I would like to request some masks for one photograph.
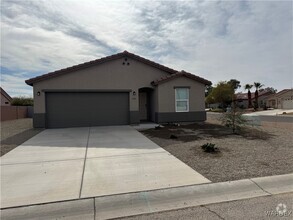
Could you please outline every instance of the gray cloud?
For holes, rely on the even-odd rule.
[[[68,35],[88,42],[102,47],[104,48],[110,53],[118,50],[112,47],[107,43],[100,40],[94,35],[78,24],[78,20],[75,21],[67,18],[59,12],[52,8],[46,7],[51,2],[41,0],[37,1],[33,0],[19,1],[15,0],[3,1],[3,22],[6,22],[13,26],[14,19],[17,17],[18,12],[20,16],[30,16],[37,26],[43,29],[50,31],[60,31]],[[29,28],[32,24],[24,22],[15,24],[19,27]]]
[[[292,1],[196,1],[126,1],[122,3],[118,1],[99,2],[88,0],[82,2],[76,1],[60,1],[56,0],[46,1],[14,1],[2,1],[1,11],[2,15],[2,65],[9,69],[27,72],[43,71],[44,73],[115,53],[125,49],[179,70],[184,69],[211,80],[215,83],[221,80],[238,79],[244,84],[256,81],[260,81],[266,85],[275,87],[279,89],[292,86]],[[8,76],[6,84],[14,78]]]

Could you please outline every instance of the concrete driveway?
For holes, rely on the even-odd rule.
[[[93,127],[58,129],[50,129],[42,132],[7,154],[1,157],[1,208],[12,207],[35,204],[91,197],[150,190],[196,184],[208,183],[210,181],[167,152],[130,126],[112,126],[110,127]]]

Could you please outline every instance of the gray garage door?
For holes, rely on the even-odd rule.
[[[96,126],[119,125],[129,124],[129,93],[113,93],[109,92],[91,93],[57,93],[53,93],[46,93],[46,127],[51,128],[81,127],[86,126]]]
[[[288,100],[283,100],[283,109],[293,109],[293,100],[287,99]]]

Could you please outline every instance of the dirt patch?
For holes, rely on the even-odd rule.
[[[291,130],[271,128],[254,127],[245,129],[237,135],[231,133],[231,130],[219,124],[213,123],[201,123],[179,126],[169,126],[159,129],[151,129],[141,132],[153,141],[182,161],[209,179],[213,182],[218,182],[273,175],[284,174],[293,172],[293,150],[292,137],[293,133]],[[212,154],[204,152],[200,146],[207,143],[215,143],[221,152]],[[178,137],[175,139],[170,139],[171,134]]]
[[[22,132],[33,128],[33,122],[31,118],[25,118],[23,119],[22,119],[6,121],[1,122],[1,141],[8,138],[13,136]]]
[[[6,121],[1,124],[1,149],[0,156],[4,155],[15,148],[29,139],[42,131],[44,129],[36,129],[32,128],[32,119],[18,119],[20,120]]]
[[[179,126],[173,125],[165,125],[164,127],[157,129],[150,129],[141,132],[148,136],[158,141],[165,138],[166,142],[160,144],[167,146],[173,144],[193,141],[211,138],[219,138],[217,139],[226,138],[229,136],[234,136],[236,135],[231,133],[231,129],[219,124],[211,123],[194,123],[196,124],[183,125]],[[254,128],[245,128],[240,132],[236,136],[240,136],[247,139],[255,139],[266,140],[273,137],[275,135],[268,132],[260,129]]]

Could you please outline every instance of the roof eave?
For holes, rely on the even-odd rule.
[[[160,84],[165,83],[169,81],[173,80],[180,77],[185,77],[192,80],[203,84],[207,86],[208,85],[212,85],[212,82],[208,80],[201,78],[189,73],[178,73],[176,74],[175,74],[163,79],[160,79],[156,81],[151,82],[152,85],[155,86]]]
[[[105,57],[95,60],[80,64],[66,68],[52,72],[26,80],[25,79],[25,83],[31,86],[35,83],[41,81],[46,80],[50,78],[56,77],[62,74],[66,74],[78,70],[90,67],[107,62],[121,58],[126,56],[135,60],[137,60],[145,64],[164,71],[168,73],[173,74],[177,72],[176,70],[170,68],[155,62],[126,51],[119,53],[109,56]]]
[[[1,88],[1,94],[6,98],[7,98],[8,101],[12,101],[13,99],[5,90]]]

